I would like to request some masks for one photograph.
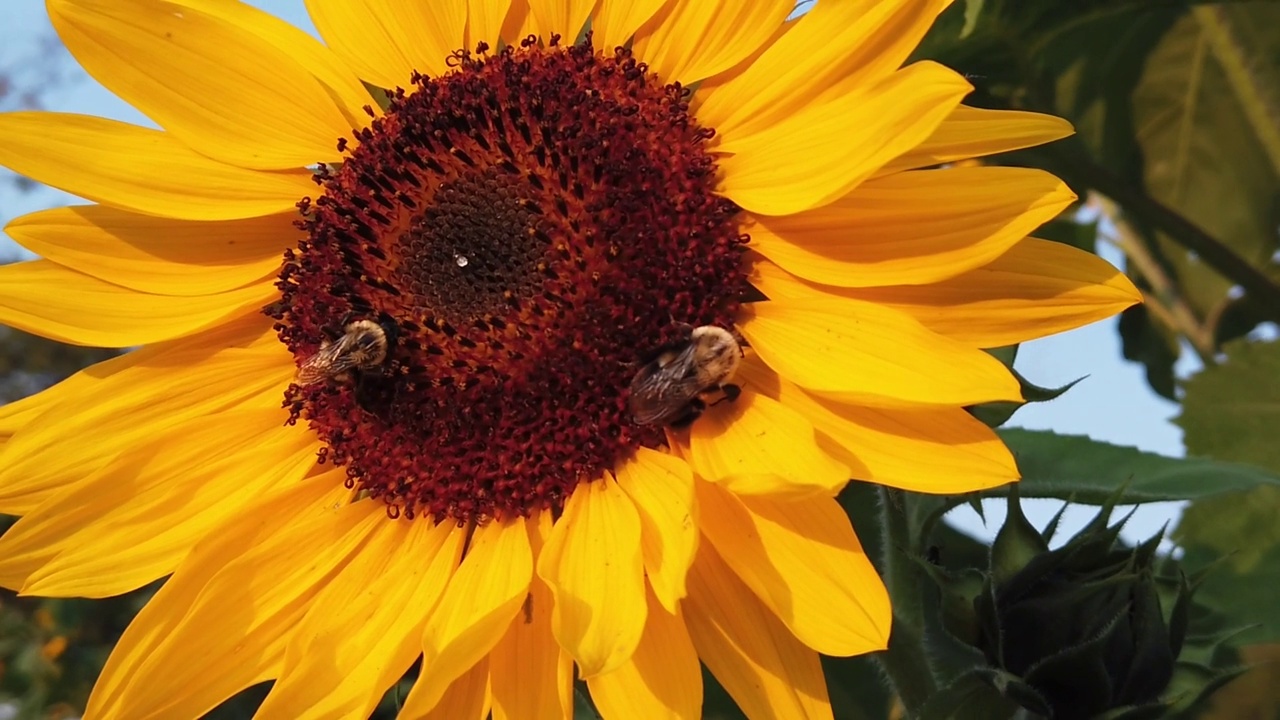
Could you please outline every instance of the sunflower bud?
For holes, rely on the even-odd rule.
[[[968,675],[982,680],[1009,701],[1054,720],[1086,720],[1090,718],[1157,718],[1173,707],[1184,707],[1236,674],[1231,670],[1179,661],[1188,628],[1194,586],[1170,559],[1158,559],[1156,550],[1163,532],[1132,549],[1117,541],[1123,521],[1108,526],[1111,503],[1063,547],[1048,549],[1057,517],[1044,532],[1037,531],[1022,514],[1016,493],[1010,493],[1008,519],[992,544],[989,566],[978,590],[973,582],[958,583],[955,573],[930,572],[942,589],[940,620],[949,642],[962,641],[980,651],[985,663],[972,668]],[[972,613],[956,613],[971,599]],[[1224,638],[1204,636],[1214,646]],[[1197,676],[1203,681],[1187,684],[1188,676]]]

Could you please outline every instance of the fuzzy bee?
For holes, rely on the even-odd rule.
[[[688,426],[710,406],[726,400],[733,401],[740,395],[740,387],[728,382],[736,371],[743,353],[740,344],[731,332],[718,326],[707,325],[690,328],[685,339],[657,348],[631,381],[629,402],[634,422],[641,425],[665,425],[676,429]],[[722,397],[708,404],[709,397],[718,393]]]
[[[365,319],[344,324],[344,335],[333,341],[325,341],[316,353],[302,362],[297,371],[295,380],[301,387],[332,379],[342,382],[350,380],[353,372],[367,371],[380,367],[386,360],[396,335],[396,326],[389,318],[377,322]]]

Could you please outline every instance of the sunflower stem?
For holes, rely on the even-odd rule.
[[[935,692],[936,686],[923,644],[923,612],[922,591],[924,579],[922,572],[908,555],[914,547],[911,524],[908,519],[902,492],[881,487],[878,491],[880,523],[883,539],[881,546],[880,569],[890,595],[893,611],[893,624],[888,648],[874,657],[902,703],[908,718],[914,718],[925,700]]]

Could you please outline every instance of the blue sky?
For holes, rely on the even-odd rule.
[[[1153,394],[1147,387],[1141,366],[1122,361],[1115,319],[1023,345],[1015,366],[1026,378],[1042,386],[1059,386],[1086,374],[1087,378],[1058,400],[1021,409],[1010,425],[1088,436],[1167,455],[1183,455],[1181,432],[1170,420],[1178,406]],[[92,114],[147,125],[155,125],[86,76],[64,53],[54,59],[65,63],[67,79],[41,95],[47,110]],[[42,0],[5,0],[0,31],[0,67],[21,63],[28,77],[40,70],[31,61],[39,56],[40,40],[52,34]],[[48,188],[20,194],[9,183],[0,181],[0,224],[19,215],[47,207],[75,202],[75,198]],[[1128,527],[1127,536],[1134,538],[1151,534],[1173,516],[1174,507],[1167,503],[1143,507]],[[252,4],[314,32],[301,0],[248,0]],[[987,536],[976,515],[965,508],[952,518],[966,529]],[[1060,504],[1044,501],[1028,505],[1033,521],[1044,522]],[[1089,517],[1088,509],[1069,513],[1063,529],[1069,530]],[[988,511],[989,529],[997,528],[1003,516],[1001,502]],[[17,252],[7,240],[0,241],[0,253]],[[1195,362],[1186,360],[1179,367],[1184,373],[1195,370]],[[1113,262],[1122,262],[1117,252],[1104,250],[1104,256]]]

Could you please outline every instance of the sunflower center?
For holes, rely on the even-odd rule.
[[[440,185],[432,202],[400,237],[400,252],[405,261],[403,283],[429,307],[437,308],[454,325],[470,324],[486,315],[500,314],[507,305],[506,295],[529,295],[539,283],[538,265],[547,250],[545,235],[539,239],[535,213],[519,200],[519,182],[499,172],[491,170],[468,174]]]
[[[624,49],[604,57],[585,44],[565,48],[531,39],[496,54],[456,52],[456,69],[442,78],[413,77],[410,91],[397,90],[385,115],[363,131],[341,167],[321,169],[322,197],[300,203],[308,236],[286,259],[278,284],[283,299],[269,311],[300,369],[284,400],[294,420],[305,419],[326,445],[321,458],[346,468],[349,484],[387,502],[391,513],[470,522],[558,508],[577,483],[600,478],[639,447],[665,443],[662,427],[635,424],[628,409],[628,388],[645,352],[679,338],[678,324],[731,326],[746,290],[737,205],[715,194],[716,164],[704,145],[711,135],[688,114],[688,93],[677,84],[663,85]]]

